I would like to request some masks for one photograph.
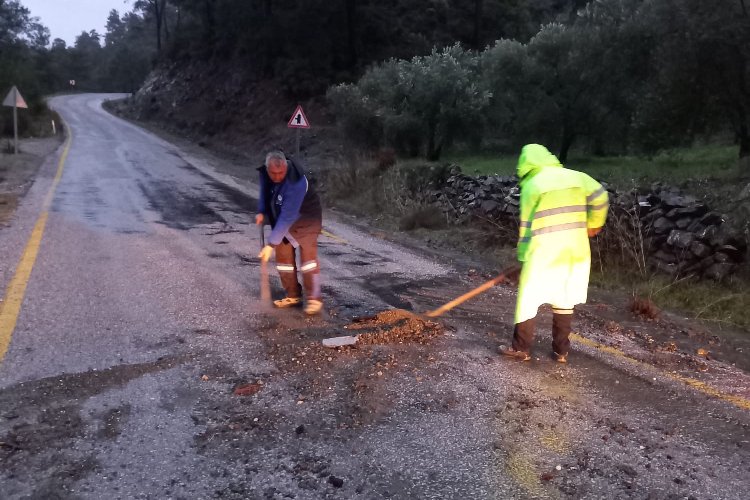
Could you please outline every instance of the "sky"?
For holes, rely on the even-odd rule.
[[[21,4],[31,11],[31,17],[39,17],[41,23],[50,30],[50,43],[56,38],[64,39],[68,46],[73,45],[77,36],[83,31],[95,30],[102,35],[107,32],[105,28],[109,12],[115,8],[121,15],[132,10],[133,0],[20,0]]]

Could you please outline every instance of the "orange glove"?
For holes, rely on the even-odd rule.
[[[587,230],[589,239],[590,238],[592,238],[596,236],[601,232],[602,228],[600,227],[598,228],[590,228]]]
[[[259,259],[261,259],[261,262],[265,263],[269,261],[272,255],[274,250],[272,246],[268,245],[267,245],[262,248],[262,249],[258,256]]]

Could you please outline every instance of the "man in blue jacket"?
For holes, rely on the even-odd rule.
[[[260,176],[260,191],[256,224],[270,223],[272,230],[266,244],[258,256],[265,262],[269,260],[275,249],[277,269],[286,294],[285,298],[273,302],[276,307],[283,308],[299,305],[302,301],[302,290],[297,277],[296,254],[299,250],[301,264],[298,270],[302,272],[306,298],[305,313],[311,315],[318,314],[322,308],[320,280],[320,268],[317,256],[317,240],[322,228],[322,210],[319,197],[308,181],[300,165],[279,151],[272,151],[266,155],[265,165],[258,169]]]

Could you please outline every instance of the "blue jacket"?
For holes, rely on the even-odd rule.
[[[258,168],[260,179],[260,192],[258,202],[258,213],[264,214],[264,219],[270,223],[272,231],[268,239],[269,244],[275,246],[281,243],[285,238],[292,243],[309,232],[319,233],[322,225],[322,209],[319,197],[304,174],[302,169],[292,158],[287,159],[288,169],[285,180],[278,184],[273,183],[269,177],[265,165]]]

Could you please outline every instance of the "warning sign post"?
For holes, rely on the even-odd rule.
[[[29,108],[15,85],[13,86],[3,101],[2,105],[6,106],[13,107],[14,140],[14,154],[18,154],[18,132],[17,109],[20,108]]]
[[[296,134],[296,153],[299,157],[300,147],[300,129],[309,129],[310,125],[302,109],[301,105],[298,105],[290,119],[287,125],[288,128],[297,129]]]

